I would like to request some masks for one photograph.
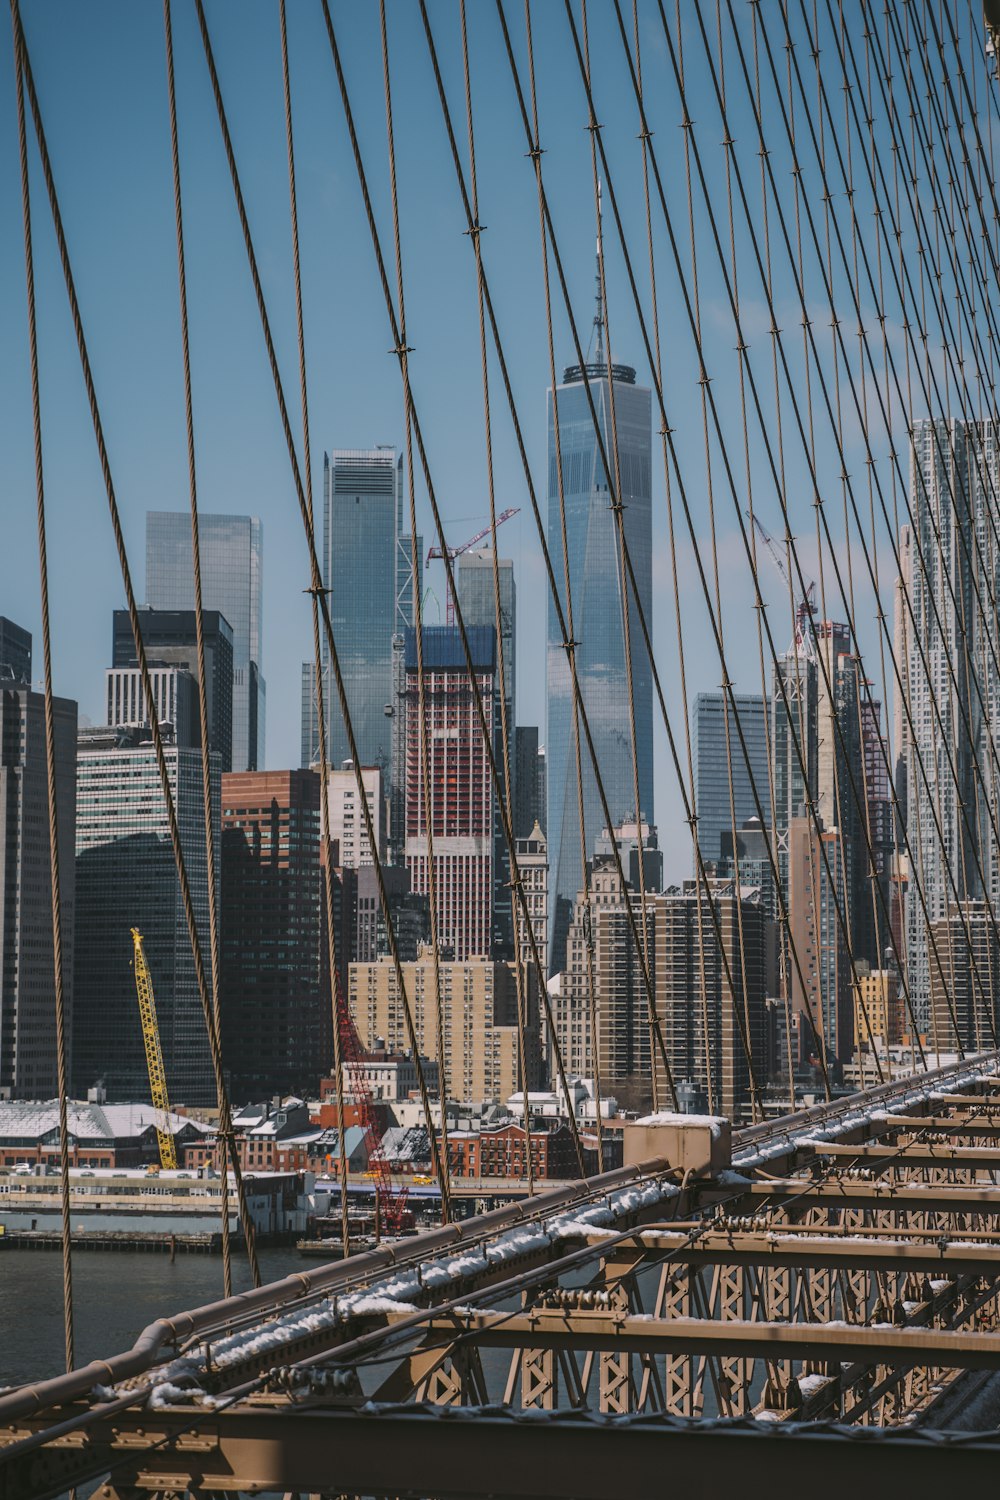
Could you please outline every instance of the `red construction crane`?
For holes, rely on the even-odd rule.
[[[382,1233],[397,1234],[406,1226],[407,1185],[395,1186],[383,1151],[381,1126],[364,1065],[366,1055],[344,997],[339,974],[335,974],[336,1005],[342,1064],[349,1079],[360,1123],[365,1132],[368,1151],[368,1170],[374,1182],[376,1206],[376,1226]],[[341,1191],[345,1191],[346,1175],[341,1162]]]
[[[470,550],[492,533],[495,528],[491,525],[487,525],[464,543],[455,547],[448,547],[447,556],[452,559]],[[505,510],[496,517],[496,529],[519,512],[520,507],[512,507]],[[446,605],[447,624],[453,625],[455,621],[454,601],[449,587]],[[445,554],[439,546],[431,546],[428,551],[426,561],[427,565],[434,559],[443,560]]]

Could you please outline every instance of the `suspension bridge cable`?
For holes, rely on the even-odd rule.
[[[510,753],[511,746],[504,639],[505,634],[500,586],[488,354],[484,302],[481,236],[485,227],[480,223],[471,76],[465,0],[460,0],[459,11],[467,125],[472,216],[474,223],[467,232],[474,248],[482,392],[483,396],[485,456],[492,556],[492,577],[498,674],[502,754],[503,792],[509,816],[513,817],[512,784]],[[514,968],[518,1025],[518,1046],[523,1098],[523,1122],[529,1195],[534,1192],[534,1169],[530,1127],[529,1083],[526,1062],[526,1040],[528,1025],[525,991],[526,973],[522,967],[517,898],[510,872],[512,934],[514,939]],[[567,1110],[573,1110],[572,1100],[566,1097]],[[513,640],[514,620],[509,624]]]
[[[205,659],[196,458],[191,373],[185,251],[170,0],[163,0],[163,12],[177,262],[192,549],[200,737],[200,756],[207,873],[212,1007],[221,1040],[220,961],[218,894]],[[228,1141],[222,1137],[219,1150],[221,1217],[221,1238],[224,1297],[232,1296],[232,1277],[228,1179]],[[221,1118],[221,1100],[216,1099]]]
[[[309,592],[318,599],[328,651],[334,675],[378,890],[395,977],[428,1130],[433,1169],[439,1185],[444,1213],[450,1210],[448,1164],[443,1162],[434,1128],[428,1089],[390,908],[373,820],[363,780],[361,764],[325,590],[313,584]],[[275,350],[255,251],[202,0],[195,0],[197,17],[246,252],[296,494],[308,546],[311,579],[319,575],[314,533],[310,525],[308,506]]]
[[[560,1090],[568,1100],[569,1093],[537,943],[520,875],[511,822],[502,795],[502,785],[480,686],[456,589],[452,561],[447,545],[416,405],[411,399],[413,432],[443,557],[448,585],[455,603],[455,615],[470,688],[511,867],[511,882],[518,893],[547,1024],[554,1046]],[[394,342],[393,351],[399,354],[401,346],[400,332],[371,201],[339,48],[327,0],[321,0],[323,16],[349,134],[388,318]],[[585,1176],[583,1150],[575,1113],[570,1113],[569,1122],[579,1169]],[[487,299],[487,311],[493,319]]]
[[[416,584],[419,577],[419,566],[413,443],[412,398],[409,380],[409,347],[407,336],[400,223],[396,179],[395,146],[385,0],[380,0],[380,27],[388,154],[392,207],[397,302],[400,322],[399,359],[403,389],[405,439],[411,558],[414,599],[415,648],[417,671],[418,748],[420,765],[424,823],[427,845],[426,870],[431,929],[434,994],[437,1022],[439,1086],[438,1090],[441,1113],[442,1150],[450,1164],[447,1130],[448,1070],[445,1043],[445,1023],[440,970],[439,914],[435,849],[435,798],[430,766],[427,696],[424,654],[422,602],[416,598]],[[527,1100],[522,1037],[521,1050],[523,1089]],[[530,1161],[530,1138],[526,1133],[526,1150]]]
[[[343,994],[336,948],[333,855],[329,826],[329,763],[327,746],[326,699],[321,646],[318,597],[323,582],[313,558],[311,608],[319,761],[323,910],[330,989],[330,1007],[339,1157],[338,1163],[342,1252],[346,1259],[350,1254],[350,1227],[348,1193],[349,1164],[346,1139],[343,1040],[346,1000]],[[302,291],[292,103],[285,0],[279,0],[280,41],[289,190],[289,200],[302,430],[302,461],[310,532],[315,537],[315,524],[307,372]],[[381,1149],[378,1142],[368,1140],[369,1153]]]
[[[231,1156],[240,1215],[255,1284],[259,1286],[254,1227],[247,1210],[242,1171],[233,1137],[231,1115],[223,1071],[218,1023],[211,1002],[188,875],[139,618],[104,431],[46,137],[17,0],[11,0],[16,44],[21,56],[24,77],[71,314],[127,604],[168,825],[208,1041],[217,1097],[222,1100],[218,1134],[226,1139]]]
[[[16,4],[13,0],[15,84],[26,287],[36,499],[37,535],[44,662],[44,720],[54,988],[60,1179],[60,1235],[65,1369],[72,1370],[75,1364],[74,1310],[72,1256],[67,1046],[59,812],[57,786],[44,471],[29,166],[24,101],[25,52]],[[26,698],[24,713],[30,712]]]

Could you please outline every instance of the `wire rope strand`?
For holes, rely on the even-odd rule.
[[[46,783],[51,896],[60,1179],[60,1227],[64,1352],[65,1367],[69,1372],[75,1365],[75,1341],[72,1254],[68,1090],[61,875],[57,787],[44,471],[29,166],[24,101],[24,47],[16,1],[13,0],[15,85],[22,208],[36,497],[37,536],[43,644]]]
[[[467,124],[471,205],[474,226],[467,231],[474,247],[484,426],[486,474],[489,505],[495,630],[498,671],[503,783],[503,794],[509,814],[512,818],[512,782],[510,758],[510,733],[504,639],[497,539],[497,519],[494,474],[492,424],[484,301],[481,235],[485,226],[480,224],[471,77],[465,0],[459,0],[459,12]],[[527,970],[522,966],[518,902],[511,871],[511,911],[518,1032],[518,1050],[521,1079],[526,1164],[529,1196],[534,1194],[534,1174],[526,1045],[528,1022],[525,989]],[[573,1101],[567,1096],[565,1102],[568,1111],[573,1112]],[[512,638],[516,622],[511,620]]]
[[[200,751],[207,874],[212,1005],[221,1040],[222,1020],[220,1001],[220,954],[217,871],[214,832],[202,600],[202,582],[197,491],[197,478],[190,353],[185,250],[170,0],[163,0],[163,12],[177,262],[192,549],[200,737]],[[224,1297],[232,1296],[232,1265],[228,1179],[228,1141],[222,1136],[219,1149],[221,1213],[221,1238]],[[216,1099],[221,1118],[221,1101]]]
[[[332,846],[329,829],[329,767],[326,726],[326,701],[319,621],[318,591],[323,583],[314,561],[311,578],[311,613],[319,759],[321,852],[322,858],[323,924],[325,928],[326,956],[330,979],[330,1000],[339,1157],[338,1163],[342,1252],[346,1259],[351,1253],[348,1189],[349,1160],[346,1145],[344,1067],[342,1040],[345,1001],[337,958],[333,890]],[[315,545],[315,522],[299,235],[292,102],[285,0],[279,0],[279,20],[289,195],[303,448],[302,467],[305,481],[309,531]],[[379,1150],[378,1142],[367,1141],[369,1153]]]
[[[426,1077],[419,1049],[419,1041],[407,992],[383,871],[374,824],[364,784],[354,729],[325,589],[311,590],[318,598],[329,659],[333,672],[368,843],[371,853],[399,1002],[402,1006],[408,1042],[413,1055],[424,1117],[427,1124],[433,1169],[441,1192],[443,1212],[450,1212],[450,1195],[446,1164],[442,1163],[437,1135],[434,1128]],[[202,0],[195,0],[196,13],[246,253],[297,500],[307,544],[311,579],[319,572],[314,536],[310,528],[307,500],[277,358],[263,288],[210,36]]]
[[[12,0],[17,46],[22,57],[23,71],[70,310],[128,609],[168,825],[208,1041],[217,1095],[224,1102],[218,1132],[228,1140],[241,1219],[254,1283],[259,1285],[253,1222],[247,1214],[242,1171],[232,1141],[232,1123],[222,1066],[217,1018],[213,1012],[179,828],[130,571],[104,431],[46,138],[17,0]]]
[[[541,155],[530,0],[524,0],[525,37],[532,104],[531,148],[529,154],[535,168],[539,212],[540,258],[544,296],[554,453],[566,616],[562,619],[555,579],[530,479],[530,471],[524,454],[524,468],[548,571],[550,592],[562,625],[561,640],[571,678],[572,736],[581,877],[582,912],[586,974],[586,1024],[589,1041],[589,1060],[596,1104],[595,1117],[599,1172],[605,1169],[604,1125],[600,1102],[602,1094],[601,1037],[595,970],[595,907],[592,899],[590,870],[587,853],[581,733],[581,695],[577,675],[575,635],[562,451],[561,421],[558,408],[547,228],[543,208],[540,169]],[[567,1039],[571,1038],[576,993],[563,1001]],[[517,420],[512,407],[512,415],[520,438]]]
[[[413,454],[412,396],[410,384],[407,334],[399,208],[396,177],[395,142],[385,0],[380,0],[380,24],[389,172],[393,215],[393,233],[400,336],[398,353],[403,389],[407,482],[414,605],[414,632],[418,688],[419,752],[424,819],[427,847],[426,869],[431,928],[433,980],[437,1025],[437,1043],[442,1149],[450,1170],[447,1117],[448,1083],[449,1079],[445,1043],[445,1018],[440,969],[440,938],[435,849],[435,809],[430,766],[427,695],[423,635],[423,601],[416,598],[416,584],[419,574],[415,480]]]
[[[510,820],[502,796],[502,785],[462,612],[456,597],[454,574],[415,400],[411,405],[414,436],[442,553],[448,586],[456,603],[455,614],[470,687],[511,865],[512,881],[519,894],[546,1017],[546,1022],[553,1041],[561,1091],[568,1096],[568,1088],[536,940],[519,875],[519,870]],[[335,29],[327,0],[321,0],[324,21],[348,130],[387,313],[396,351],[400,348],[399,328],[374,215]],[[583,1150],[575,1115],[569,1121],[580,1173],[585,1176]],[[487,310],[492,320],[492,312],[487,296]],[[452,135],[453,157],[457,149]]]

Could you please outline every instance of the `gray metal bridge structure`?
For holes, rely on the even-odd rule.
[[[155,1322],[123,1353],[0,1396],[0,1495],[6,1500],[52,1497],[96,1479],[102,1498],[249,1495],[654,1497],[670,1488],[705,1497],[729,1486],[808,1487],[818,1498],[895,1483],[919,1495],[991,1483],[1000,1451],[996,1417],[1000,1340],[1000,1057],[993,1053],[730,1135],[721,1120],[666,1124],[674,1160],[654,1159]],[[976,1430],[976,1402],[988,1413]]]
[[[624,900],[652,1112],[626,1130],[625,1165],[555,1188],[531,1180],[508,1207],[450,1222],[449,1152],[417,1064],[442,1206],[442,1224],[350,1255],[344,1200],[343,1258],[261,1286],[251,1227],[244,1216],[254,1289],[234,1296],[226,1239],[223,1300],[185,1312],[165,1312],[130,1348],[81,1366],[74,1357],[64,1004],[52,737],[47,747],[61,1124],[67,1372],[0,1392],[0,1500],[41,1500],[88,1488],[108,1500],[274,1494],[380,1500],[647,1500],[749,1489],[841,1497],[897,1485],[913,1496],[994,1483],[1000,1461],[1000,212],[993,137],[1000,142],[996,0],[384,1],[308,8],[386,321],[378,334],[399,374],[412,538],[417,536],[415,485],[434,516],[507,853],[513,929],[521,918],[530,951],[517,965],[520,1031],[534,970],[556,1086],[566,1090],[566,1061],[547,988],[511,825],[510,768],[486,719],[434,484],[439,428],[422,423],[438,392],[408,340],[403,267],[416,229],[452,234],[468,251],[470,301],[436,311],[479,330],[485,482],[496,552],[493,433],[505,425],[567,666],[581,807],[585,766],[608,820],[616,873],[626,884],[586,698],[576,664],[563,468],[553,459],[544,519],[523,426],[517,333],[483,218],[493,214],[487,164],[505,151],[527,175],[530,215],[523,236],[541,231],[534,304],[556,386],[563,341],[582,373],[612,522],[637,789],[634,657],[647,681],[719,953],[710,1027],[706,968],[691,982],[691,1055],[709,1092],[706,1115],[678,1115],[675,1034],[668,1035],[647,940],[641,832],[636,900]],[[761,692],[781,697],[814,876],[856,999],[856,1093],[835,1078],[848,1049],[783,891],[776,825],[769,870],[783,952],[788,1114],[768,1118],[759,1050],[749,1019],[743,932],[724,934],[697,837],[686,652],[696,638],[715,656],[726,696],[728,795],[747,752],[731,665],[748,640],[757,649]],[[371,849],[377,850],[314,526],[289,34],[307,7],[278,5],[302,434],[285,383],[213,36],[221,11],[163,2],[193,538],[198,538],[173,15],[204,58],[308,559],[316,681],[328,680],[352,754]],[[47,134],[44,20],[12,0],[47,700],[52,725],[34,201],[47,199],[147,703],[153,698],[109,444],[61,200],[59,144]],[[592,387],[613,390],[626,323],[644,362],[662,463],[675,629],[657,658],[626,530],[613,399],[610,424],[594,408]],[[822,630],[841,615],[855,642],[856,724],[877,727],[895,701],[910,774],[908,819],[880,731],[859,782],[844,738],[847,706],[826,725],[844,768],[823,824],[799,735],[795,671],[805,659],[835,703]],[[199,926],[157,723],[150,721],[217,1092],[220,1149],[240,1204],[243,1190],[220,1041],[214,853],[208,848],[208,922]],[[847,903],[843,871],[865,867],[872,928],[906,938],[917,911],[931,979],[900,958],[906,1077],[865,1005],[858,958],[867,913]],[[415,95],[455,201],[408,228],[393,124]],[[598,242],[598,359],[584,345],[563,229],[567,182],[592,190]],[[757,571],[755,505],[780,509],[790,633],[796,645],[782,653]],[[545,91],[572,80],[584,175],[566,169]],[[797,1111],[792,1009],[826,1102]],[[379,855],[374,855],[392,963],[414,1058],[420,1058]],[[891,788],[892,880],[870,818],[870,776]],[[380,70],[385,158],[372,147],[373,125],[358,115]],[[343,1121],[342,1002],[332,994],[334,1076]],[[726,570],[715,519],[731,504],[737,563]],[[317,696],[324,838],[328,839],[324,693]],[[503,81],[506,115],[474,107],[485,82]],[[330,974],[337,973],[330,874],[323,878]],[[607,1026],[589,973],[591,1041]],[[731,1121],[712,1098],[713,1080],[738,1097]],[[208,722],[196,562],[202,722]],[[427,759],[421,666],[420,753]],[[913,554],[904,565],[899,538],[909,528]]]

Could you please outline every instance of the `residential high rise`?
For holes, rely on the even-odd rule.
[[[963,903],[961,912],[953,906],[943,917],[933,919],[932,927],[941,967],[932,959],[930,966],[930,1012],[928,1030],[929,1049],[933,1053],[962,1051],[972,1054],[994,1049],[1000,1027],[1000,948],[988,904],[979,900]]]
[[[587,393],[592,397],[607,463],[614,464],[611,412],[614,407],[624,528],[645,619],[652,621],[651,449],[651,392],[635,383],[634,368],[613,364],[609,382],[603,350],[603,322],[599,315],[596,361],[564,370],[563,383],[548,393],[548,536],[562,608],[566,613],[560,492],[564,500],[578,678],[613,823],[638,816],[653,823],[653,729],[652,682],[634,599],[628,590],[640,807],[636,809],[624,640],[625,595],[616,521]],[[570,667],[554,603],[549,599],[547,639],[547,835],[550,853],[550,970],[563,968],[567,930],[582,877]],[[587,748],[583,752],[584,850],[589,851],[606,820]],[[562,483],[557,466],[557,420]]]
[[[5,617],[0,616],[0,683],[9,683],[31,685],[32,639],[30,632]]]
[[[773,789],[775,808],[774,846],[780,882],[788,900],[788,832],[792,820],[806,816],[810,805],[817,797],[818,769],[818,686],[815,657],[804,648],[794,648],[780,656],[773,669],[774,687],[771,703],[771,738]]]
[[[757,889],[724,881],[710,882],[707,894],[703,883],[691,880],[655,899],[655,964],[657,1004],[675,1085],[692,1083],[707,1104],[710,1076],[712,1108],[733,1120],[748,1117],[751,1071],[745,1037],[749,1040],[754,1076],[761,1087],[767,1082],[767,1030],[765,1001],[766,917]],[[710,1066],[706,1066],[705,1047],[706,1023]]]
[[[735,708],[724,693],[700,693],[695,697],[693,717],[693,754],[695,769],[695,801],[699,849],[705,862],[719,860],[722,835],[734,831],[730,800],[729,761],[732,765],[732,787],[736,829],[758,814],[754,788],[767,822],[770,818],[770,807],[767,718],[770,704],[762,694],[734,694]],[[746,744],[747,756],[743,754],[740,731]],[[727,718],[730,750],[727,756]]]
[[[154,750],[137,744],[141,731],[110,727],[82,734],[77,759],[76,881],[77,935],[74,970],[73,1080],[78,1096],[102,1080],[109,1099],[130,1100],[147,1098],[149,1085],[132,962],[132,926],[142,931],[154,988],[163,1057],[171,1099],[177,1103],[209,1105],[215,1102],[215,1088],[202,1008]],[[164,750],[206,970],[210,974],[207,867],[200,750],[167,744]],[[216,848],[222,839],[219,818],[220,759],[212,753],[212,774]]]
[[[40,1099],[53,1097],[57,1086],[53,936],[44,696],[12,681],[0,680],[0,936],[3,942],[0,969],[0,1096]],[[54,723],[65,1012],[69,1030],[73,1011],[75,780],[77,707],[74,701],[54,699]],[[30,660],[31,637],[25,635]]]
[[[663,886],[663,856],[658,844],[657,829],[644,822],[640,825],[629,819],[613,830],[603,829],[594,846],[595,856],[613,856],[614,848],[617,848],[627,883],[635,891],[658,892]],[[642,874],[640,879],[640,845]]]
[[[454,560],[456,591],[459,608],[466,626],[496,627],[496,613],[492,549],[487,546],[480,549],[459,554]],[[516,594],[513,560],[500,557],[497,562],[499,581],[501,636],[507,706],[507,717],[513,748],[516,657]]]
[[[337,864],[344,869],[375,865],[361,799],[357,787],[357,777],[351,763],[347,762],[342,768],[328,772],[328,830],[330,839],[337,844]],[[369,813],[376,833],[377,851],[381,862],[385,857],[385,837],[386,809],[383,794],[383,776],[378,767],[363,767],[361,772]]]
[[[147,607],[139,611],[140,629],[153,682],[158,714],[166,707],[183,718],[183,733],[177,735],[177,743],[200,746],[197,682],[198,671],[196,621],[194,609],[158,609]],[[218,610],[203,609],[203,628],[210,749],[218,754],[222,770],[229,771],[233,756],[234,634],[228,621]],[[142,692],[130,619],[127,610],[118,609],[113,616],[112,668],[108,675],[108,724],[148,724],[148,712]],[[189,675],[187,684],[167,676],[158,680],[158,669],[174,668]]]
[[[495,803],[486,748],[457,627],[437,626],[423,628],[423,656],[427,710],[431,731],[428,737],[430,809],[425,806],[419,723],[419,700],[415,631],[406,632],[406,819],[405,858],[414,892],[429,895],[427,827],[430,820],[433,832],[438,929],[439,942],[453,950],[456,960],[492,953],[495,882]],[[471,627],[467,634],[494,749],[499,735],[499,716],[495,699],[495,632],[492,627]]]
[[[914,423],[911,441],[910,486],[915,522],[912,551],[907,559],[912,618],[904,614],[908,652],[903,667],[908,682],[913,731],[902,738],[906,757],[907,831],[914,858],[909,878],[922,884],[930,923],[952,917],[957,892],[961,903],[986,901],[995,913],[1000,905],[1000,862],[991,820],[996,794],[988,729],[996,733],[1000,700],[990,599],[997,596],[1000,578],[996,549],[983,542],[990,537],[1000,480],[1000,434],[995,423],[924,419]],[[911,892],[907,902],[907,979],[919,1026],[928,1028],[936,982],[923,905]],[[944,749],[938,714],[948,740]]]
[[[394,719],[397,706],[393,675],[393,638],[415,623],[420,593],[420,556],[423,539],[417,538],[418,577],[414,588],[410,534],[404,523],[404,480],[402,455],[389,445],[366,450],[335,450],[324,455],[324,491],[322,576],[360,762],[379,768],[391,783]],[[322,646],[328,759],[335,767],[351,755],[325,640]],[[319,751],[313,664],[302,667],[302,765],[315,764]]]
[[[446,1097],[471,1102],[496,1102],[505,1100],[523,1086],[519,1067],[517,988],[512,965],[482,957],[440,963],[441,1001],[444,1026],[444,1050],[447,1079],[440,1092]],[[350,1009],[364,1046],[370,1049],[381,1038],[391,1053],[409,1050],[409,1037],[392,960],[382,959],[375,963],[350,966]],[[432,1059],[438,1058],[438,1022],[432,950],[424,946],[415,962],[403,963],[403,978],[413,1017],[419,1053]],[[540,1079],[538,992],[532,972],[525,987],[526,1018],[524,1045],[528,1088],[537,1089]]]
[[[233,773],[222,777],[221,1025],[224,1063],[231,1076],[231,1091],[236,1100],[268,1097],[280,1093],[315,1091],[330,1068],[332,1053],[332,1016],[329,986],[323,988],[320,840],[320,779],[316,772],[304,769],[275,772]]]
[[[264,768],[266,686],[262,672],[263,528],[259,518],[242,515],[199,514],[199,530],[203,609],[222,614],[232,631],[232,737],[231,760],[223,762],[224,768],[239,771]],[[147,512],[146,545],[146,602],[156,610],[191,611],[194,607],[194,582],[189,514],[185,512]]]

